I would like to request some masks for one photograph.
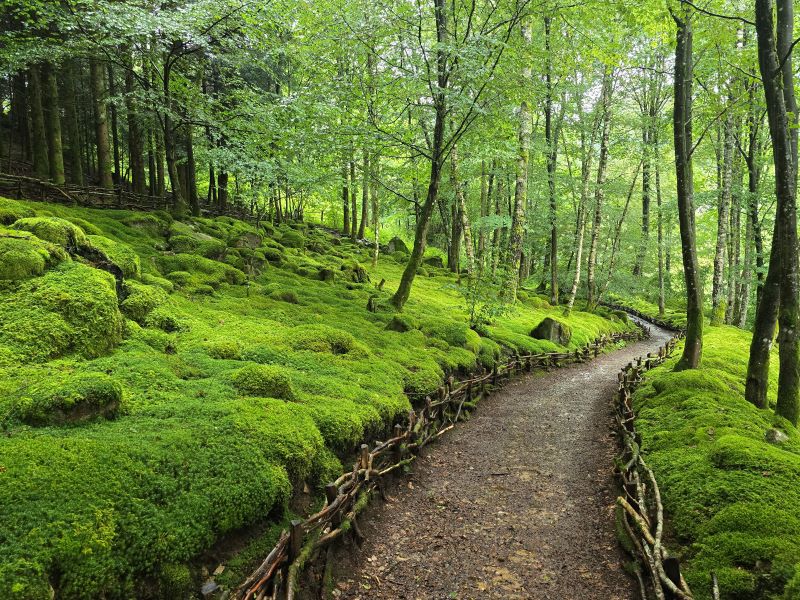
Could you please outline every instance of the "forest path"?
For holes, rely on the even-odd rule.
[[[336,597],[351,599],[466,600],[483,598],[530,599],[630,600],[639,596],[633,580],[622,569],[622,554],[614,535],[615,483],[613,479],[613,459],[616,453],[612,401],[617,388],[617,372],[628,362],[660,347],[672,334],[651,325],[652,337],[582,364],[571,365],[545,374],[533,374],[511,383],[482,401],[472,417],[423,452],[409,477],[389,491],[391,503],[374,503],[360,527],[366,539],[359,550],[349,544],[338,551]]]

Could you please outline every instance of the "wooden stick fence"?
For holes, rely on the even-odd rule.
[[[170,209],[171,197],[166,197],[137,194],[118,186],[112,189],[89,186],[77,186],[69,184],[60,185],[30,177],[0,172],[0,193],[20,199],[24,199],[73,204],[95,208],[137,210],[149,211],[156,210],[166,210]],[[221,212],[214,207],[202,207],[203,215],[218,216],[223,214],[244,220],[252,219],[253,215],[243,207],[231,205]]]
[[[556,352],[513,356],[504,364],[490,370],[482,369],[473,377],[456,383],[451,376],[432,396],[423,397],[421,409],[409,411],[406,425],[395,424],[391,439],[375,443],[371,450],[367,444],[362,444],[353,468],[325,487],[326,504],[320,511],[304,520],[292,521],[290,530],[282,533],[276,545],[260,565],[234,592],[233,598],[248,600],[282,599],[293,600],[297,593],[303,568],[325,553],[324,587],[332,575],[332,543],[350,532],[357,539],[362,538],[357,519],[359,513],[364,509],[371,494],[376,490],[384,497],[383,478],[414,462],[421,448],[450,431],[471,407],[491,389],[509,380],[513,375],[538,369],[549,369],[576,362],[584,362],[598,356],[605,347],[623,341],[637,341],[649,336],[649,331],[643,327],[636,331],[601,336],[585,346],[572,352]]]
[[[625,366],[618,375],[619,384],[615,416],[623,448],[619,463],[619,474],[622,485],[622,494],[617,499],[618,517],[630,541],[629,551],[634,559],[635,573],[638,580],[642,599],[671,600],[675,599],[692,600],[691,590],[681,574],[678,560],[670,556],[663,544],[663,507],[657,482],[654,474],[640,453],[640,437],[635,428],[635,416],[632,405],[632,396],[647,371],[664,363],[672,354],[678,342],[685,333],[679,331],[655,353],[650,353]],[[674,330],[674,326],[664,323],[657,324]],[[642,318],[655,321],[646,315],[637,314]]]

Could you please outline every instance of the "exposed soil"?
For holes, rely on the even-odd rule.
[[[616,493],[612,467],[616,444],[612,428],[612,400],[616,390],[618,370],[628,362],[660,346],[670,334],[652,326],[652,338],[587,362],[517,380],[483,401],[473,417],[427,448],[414,467],[413,473],[389,490],[391,502],[376,501],[359,523],[366,539],[360,549],[349,543],[338,551],[336,597],[356,600],[377,599],[420,600],[496,598],[511,599],[575,599],[629,600],[639,596],[634,582],[622,569],[623,557],[614,535],[614,501]]]

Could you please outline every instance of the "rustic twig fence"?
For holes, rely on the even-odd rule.
[[[641,439],[635,428],[635,416],[632,405],[632,396],[647,371],[664,363],[672,354],[683,332],[679,331],[655,353],[650,353],[625,366],[618,375],[619,385],[615,416],[624,451],[620,457],[619,474],[622,484],[622,494],[617,499],[618,517],[630,541],[629,551],[634,559],[635,574],[639,583],[642,600],[671,600],[676,599],[689,600],[693,598],[690,588],[681,575],[678,559],[670,556],[663,544],[664,523],[663,510],[659,488],[654,474],[640,453]],[[663,327],[674,330],[673,325],[625,308],[625,310]]]
[[[163,197],[159,196],[138,194],[118,186],[112,189],[90,186],[78,186],[70,184],[57,185],[50,182],[26,176],[6,173],[0,173],[0,193],[18,199],[23,199],[72,204],[94,208],[137,210],[149,211],[156,210],[167,210],[171,207],[172,199],[169,195]],[[225,215],[245,220],[251,219],[253,215],[241,206],[229,205],[223,212],[216,208],[204,206],[202,210],[203,214],[212,216]]]
[[[455,382],[452,377],[431,397],[425,397],[423,406],[417,411],[409,411],[406,425],[396,424],[390,439],[376,443],[371,450],[367,444],[362,444],[353,468],[325,487],[326,504],[320,511],[305,520],[292,521],[290,530],[283,532],[276,545],[261,564],[234,593],[234,598],[247,600],[284,599],[293,600],[298,589],[301,574],[305,566],[325,554],[324,588],[330,583],[332,572],[332,543],[350,531],[358,540],[362,537],[356,517],[366,505],[371,493],[376,490],[383,496],[383,478],[413,462],[421,448],[450,430],[482,396],[517,373],[562,366],[567,363],[583,362],[597,356],[606,346],[623,341],[640,340],[650,335],[644,327],[637,331],[601,336],[582,348],[569,352],[557,352],[514,356],[506,363],[489,370],[483,369],[470,379]]]

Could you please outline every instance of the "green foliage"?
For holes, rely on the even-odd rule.
[[[745,598],[756,600],[778,598],[796,571],[800,549],[800,435],[794,427],[766,410],[759,410],[744,399],[744,384],[750,335],[733,327],[721,326],[707,331],[702,368],[677,372],[670,371],[680,353],[664,366],[651,373],[634,398],[643,450],[660,483],[662,498],[677,537],[687,546],[688,570],[687,579],[700,598],[708,597],[711,570],[718,574],[722,599]],[[789,440],[777,444],[767,441],[767,432],[776,427],[786,433]],[[770,380],[777,379],[774,368]]]
[[[124,278],[139,278],[141,271],[140,258],[128,245],[114,241],[101,235],[88,235],[87,238],[89,244],[104,254],[108,260],[121,269]]]
[[[274,365],[256,364],[248,364],[232,375],[232,382],[235,388],[243,395],[250,396],[276,398],[286,400],[294,400],[294,394],[290,379],[284,369]]]
[[[111,377],[103,373],[84,373],[67,377],[64,381],[51,381],[35,384],[30,388],[26,388],[13,402],[14,414],[23,421],[32,425],[42,425],[72,423],[79,423],[99,417],[113,418],[116,414],[123,397],[122,386]]]
[[[12,224],[13,229],[32,232],[36,237],[68,249],[74,249],[82,245],[86,242],[86,238],[85,234],[81,228],[64,219],[56,217],[30,217],[20,219]]]

